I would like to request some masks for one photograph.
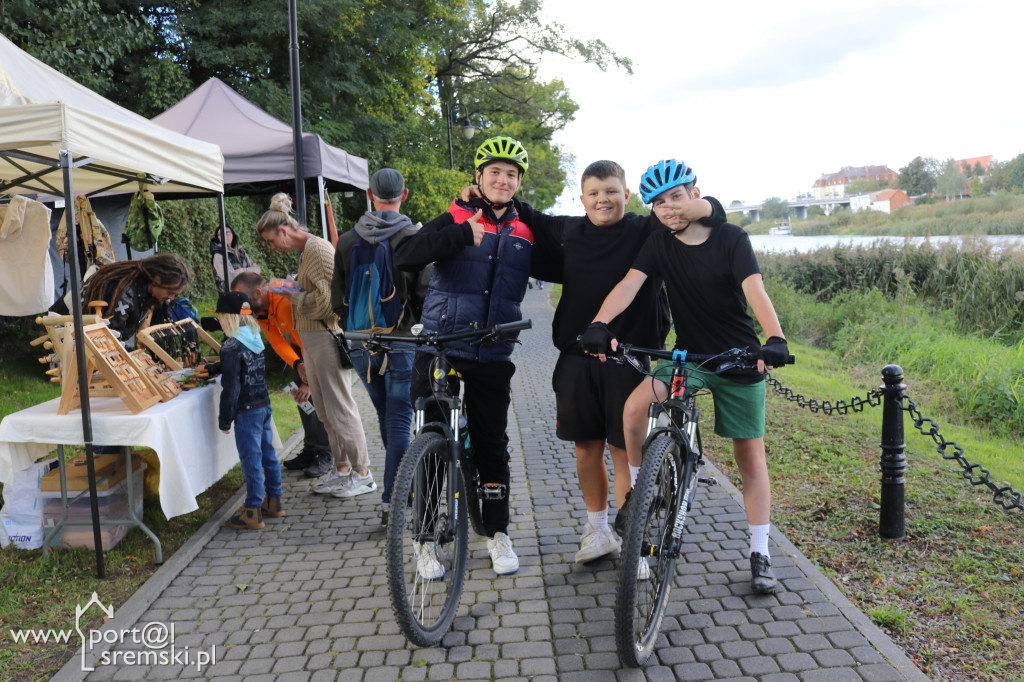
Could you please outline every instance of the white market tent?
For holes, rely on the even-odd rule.
[[[175,133],[106,100],[19,49],[4,36],[0,34],[0,194],[41,194],[63,197],[69,242],[77,242],[72,198],[76,195],[103,192],[135,192],[141,179],[153,193],[223,193],[223,156],[218,146]],[[93,431],[89,404],[84,344],[76,344],[84,444],[87,457],[98,573],[104,577],[93,455]],[[70,249],[72,306],[76,338],[83,336],[82,306],[76,249]]]
[[[223,188],[223,155],[216,145],[173,132],[109,101],[44,64],[18,48],[4,36],[0,34],[0,193],[63,195],[63,182],[58,164],[60,150],[67,150],[73,156],[75,193],[86,194],[115,190],[135,192],[138,179],[144,179],[153,193],[220,193]]]

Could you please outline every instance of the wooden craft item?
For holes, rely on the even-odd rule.
[[[166,373],[164,366],[156,362],[145,349],[138,349],[130,353],[132,358],[142,370],[144,375],[153,385],[164,403],[181,393],[182,389],[172,376]]]
[[[195,366],[204,361],[197,342],[201,341],[216,353],[220,352],[220,344],[191,318],[186,318],[177,322],[157,325],[141,329],[136,334],[136,338],[140,344],[146,347],[168,370],[177,371]],[[190,346],[188,352],[182,352],[184,344]],[[190,347],[194,342],[195,348]]]
[[[89,395],[101,395],[102,389],[98,382],[106,382],[134,415],[162,400],[160,394],[151,381],[110,329],[104,324],[94,324],[84,328],[83,342],[86,360],[86,374],[91,377]],[[65,414],[81,406],[81,397],[78,389],[77,372],[77,359],[74,349],[74,331],[68,326],[63,343],[65,372],[58,414]]]

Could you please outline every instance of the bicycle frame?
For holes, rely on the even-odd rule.
[[[426,431],[438,431],[446,440],[450,449],[446,464],[448,470],[449,480],[458,480],[455,476],[461,476],[461,459],[464,455],[462,439],[458,437],[462,410],[462,400],[458,394],[451,391],[449,377],[458,377],[444,353],[440,352],[430,363],[430,379],[431,395],[418,398],[416,402],[413,419],[414,432],[418,435]],[[450,541],[454,537],[459,507],[456,503],[457,491],[450,487],[447,492],[448,498],[448,508],[456,510],[456,515],[448,517],[446,526],[443,530],[443,538]],[[443,411],[447,410],[448,418],[447,423],[439,421],[426,422],[426,409],[432,404],[436,405]],[[417,535],[422,535],[422,528],[416,528]],[[422,522],[422,517],[417,522]]]
[[[645,446],[661,433],[667,432],[681,445],[685,444],[683,457],[694,457],[694,473],[691,477],[687,488],[674,487],[676,498],[672,502],[677,511],[672,523],[670,534],[665,546],[645,548],[645,553],[651,556],[663,552],[677,558],[681,553],[683,533],[687,514],[696,489],[699,470],[703,462],[701,446],[697,428],[699,417],[695,393],[686,394],[686,379],[685,354],[675,352],[669,384],[670,390],[669,397],[663,401],[653,400],[648,409],[649,421]],[[667,419],[667,424],[659,425],[659,418],[663,413]],[[682,472],[674,471],[673,475],[679,480]]]

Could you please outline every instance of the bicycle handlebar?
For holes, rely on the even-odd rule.
[[[607,355],[609,359],[620,363],[627,362],[626,356],[638,354],[653,358],[673,360],[679,357],[684,362],[692,362],[700,364],[716,360],[724,360],[715,371],[720,372],[730,369],[739,368],[755,369],[760,356],[758,352],[743,348],[735,348],[715,354],[698,354],[685,351],[653,349],[640,347],[629,344],[620,344],[615,352]],[[795,364],[795,356],[790,353],[785,364]]]
[[[402,343],[419,346],[426,345],[433,346],[442,345],[449,342],[474,337],[496,337],[503,333],[523,330],[532,328],[532,320],[527,319],[514,322],[500,324],[447,334],[440,334],[433,332],[417,335],[402,335],[367,332],[345,332],[345,339],[353,341],[364,341],[373,344]]]

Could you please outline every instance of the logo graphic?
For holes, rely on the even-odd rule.
[[[107,621],[113,617],[114,610],[112,604],[108,606],[104,607],[100,601],[97,593],[93,591],[91,599],[84,606],[76,605],[76,623],[75,628],[81,639],[81,667],[82,671],[94,671],[93,667],[86,667],[86,643],[87,639],[81,627],[81,618],[89,609],[95,603],[105,615]],[[92,642],[92,636],[93,630],[90,630],[90,649]]]

